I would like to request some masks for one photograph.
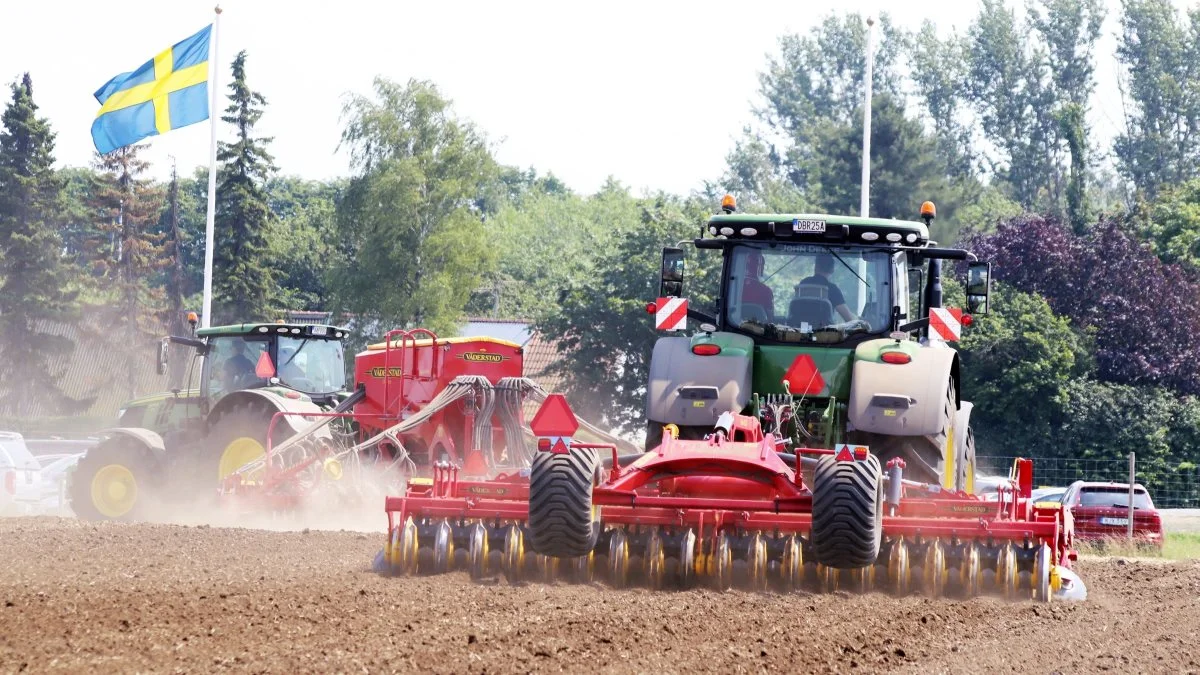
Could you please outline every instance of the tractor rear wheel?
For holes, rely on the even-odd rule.
[[[598,523],[592,500],[592,490],[599,477],[597,455],[595,449],[571,447],[567,453],[536,452],[531,465],[528,524],[531,549],[537,553],[560,558],[572,558],[587,555],[594,549],[599,533]]]
[[[852,569],[874,564],[879,554],[882,537],[883,501],[881,469],[878,459],[870,454],[864,460],[838,461],[833,455],[826,455],[819,460],[814,471],[812,493],[812,543],[817,564],[839,569]]]
[[[961,468],[959,463],[965,443],[956,437],[960,431],[955,423],[958,417],[955,383],[950,379],[942,405],[940,431],[929,436],[878,436],[859,438],[860,442],[869,445],[884,466],[892,459],[898,457],[905,461],[904,477],[909,479],[930,484],[940,485],[949,489],[956,489]]]
[[[216,495],[221,483],[243,466],[264,457],[266,453],[268,428],[274,411],[262,406],[242,406],[224,411],[211,422],[207,441],[198,449],[192,464],[192,474],[193,488],[204,494]],[[276,424],[274,444],[278,445],[292,432],[284,422]]]
[[[116,437],[105,441],[88,450],[71,471],[67,491],[70,509],[82,520],[95,521],[143,521],[152,510],[147,503],[162,487],[163,476],[160,458],[149,448],[128,437]]]

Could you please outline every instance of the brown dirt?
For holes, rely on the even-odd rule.
[[[1010,604],[991,599],[960,601],[845,595],[616,591],[599,586],[478,584],[461,572],[436,578],[383,579],[368,570],[383,536],[349,532],[279,532],[170,525],[92,525],[64,519],[0,519],[0,672],[64,670],[75,672],[251,671],[256,672],[507,672],[514,671],[631,672],[851,671],[948,672],[1200,672],[1200,643],[1192,637],[1200,619],[1200,564],[1086,559],[1080,567],[1091,594],[1084,604]]]

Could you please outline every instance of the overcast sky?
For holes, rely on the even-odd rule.
[[[222,108],[233,54],[245,48],[250,86],[266,95],[268,106],[258,129],[275,138],[271,148],[283,173],[322,179],[349,173],[346,153],[337,151],[343,95],[348,92],[367,93],[376,74],[402,82],[411,77],[431,79],[454,101],[458,114],[474,121],[487,135],[500,162],[555,173],[577,192],[594,192],[610,174],[632,188],[686,192],[721,174],[725,157],[757,102],[758,76],[782,33],[808,31],[832,9],[877,15],[886,9],[898,23],[914,28],[925,18],[933,18],[942,30],[964,30],[979,9],[979,0],[896,2],[864,0],[685,2],[610,0],[606,2],[300,2],[228,0],[222,4],[219,48]],[[116,0],[105,2],[7,1],[4,8],[4,39],[0,43],[0,82],[9,83],[26,70],[32,73],[36,101],[57,132],[57,157],[61,165],[86,165],[94,151],[89,126],[99,106],[91,94],[113,75],[133,69],[164,48],[195,32],[212,19],[213,1]],[[1121,111],[1113,53],[1119,0],[1107,0],[1109,15],[1096,54],[1099,85],[1090,119],[1096,139],[1105,141],[1120,129]],[[159,177],[168,174],[171,155],[185,173],[208,161],[208,125],[199,124],[149,139],[149,156]]]

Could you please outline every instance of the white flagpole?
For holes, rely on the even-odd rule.
[[[859,217],[869,217],[869,195],[870,165],[871,161],[870,150],[873,76],[873,29],[874,21],[873,17],[867,17],[867,23],[865,83],[863,146],[860,208]]]
[[[208,328],[211,324],[211,307],[215,213],[217,138],[216,123],[219,116],[217,107],[218,83],[220,64],[218,56],[219,34],[219,23],[222,10],[219,5],[214,8],[215,16],[212,34],[212,43],[209,56],[210,68],[210,156],[208,190],[203,295],[203,306],[201,328]]]

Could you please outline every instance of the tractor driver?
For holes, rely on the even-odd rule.
[[[245,342],[235,337],[234,341],[236,352],[222,363],[223,380],[228,391],[240,389],[257,379],[255,363],[247,356]]]
[[[828,298],[832,307],[845,321],[852,321],[857,318],[845,303],[844,297],[838,286],[831,279],[835,264],[834,256],[829,253],[821,253],[816,258],[814,274],[800,281],[799,285],[812,285],[825,287],[828,292]]]
[[[747,276],[743,284],[742,299],[742,304],[751,304],[760,306],[764,311],[768,322],[774,322],[774,305],[773,290],[760,280],[765,267],[765,261],[761,251],[753,250],[748,253],[746,262],[747,270]]]

